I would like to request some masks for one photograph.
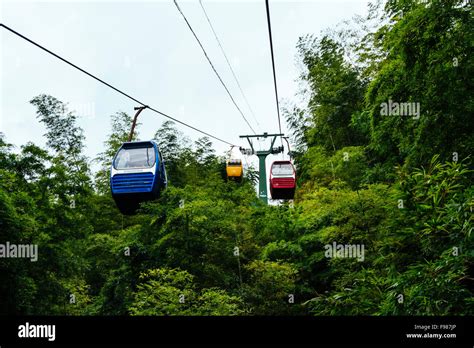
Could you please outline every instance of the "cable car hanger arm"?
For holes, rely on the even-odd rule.
[[[136,126],[137,119],[139,115],[144,109],[148,108],[148,106],[143,106],[139,107],[135,107],[134,110],[138,110],[135,115],[133,121],[130,133],[128,139],[129,142],[131,142],[133,138],[134,131]]]
[[[259,153],[264,153],[267,151],[257,151],[257,153],[254,149],[253,144],[250,138],[258,138],[262,137],[265,138],[269,137],[273,137],[271,143],[270,148],[268,154],[273,153],[273,154],[281,152],[282,150],[277,148],[274,152],[273,146],[275,142],[277,137],[281,137],[285,135],[281,133],[277,134],[273,134],[263,133],[265,134],[257,135],[242,135],[238,137],[243,138],[247,138],[248,141],[250,145],[252,152],[252,154]]]

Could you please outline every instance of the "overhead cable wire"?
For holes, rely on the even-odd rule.
[[[272,63],[273,74],[274,82],[274,86],[276,101],[278,120],[279,129],[279,133],[282,134],[280,113],[279,102],[276,75],[275,68],[275,64],[273,46],[272,37],[271,24],[270,17],[269,4],[269,0],[266,0],[266,10],[268,27],[269,37],[270,46]],[[282,144],[283,146],[283,142],[282,140]]]
[[[16,31],[4,24],[0,23],[0,27],[2,27],[21,38],[36,46],[46,52],[71,66],[92,78],[96,80],[119,93],[126,97],[143,106],[145,106],[150,110],[174,121],[209,137],[232,146],[237,146],[227,141],[213,135],[207,132],[201,130],[191,125],[179,120],[156,109],[144,103],[110,84],[74,64],[68,60],[62,57]]]
[[[222,44],[217,34],[207,13],[203,5],[202,0],[199,0],[200,5],[202,9],[216,40],[224,57],[231,72],[235,80],[243,98],[246,104],[252,115],[255,122],[260,129],[260,124],[257,119],[253,110],[250,105],[246,96],[236,75],[232,66],[226,54]]]
[[[247,124],[254,134],[256,134],[255,130],[253,128],[250,124],[245,116],[235,101],[232,95],[214,66],[207,53],[200,41],[189,22],[181,9],[178,4],[176,0],[174,0],[174,3],[176,7],[182,16],[186,23],[199,45],[210,65],[229,96],[235,106]]]

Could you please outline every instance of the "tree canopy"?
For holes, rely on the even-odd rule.
[[[259,202],[255,190],[255,171],[249,168],[242,183],[225,180],[225,159],[214,152],[211,141],[205,137],[190,142],[170,120],[157,127],[155,138],[166,162],[169,186],[157,200],[141,204],[138,214],[124,217],[116,208],[109,189],[109,170],[112,157],[128,136],[132,116],[120,111],[111,116],[111,132],[104,141],[104,150],[94,159],[101,167],[96,173],[91,170],[92,160],[84,156],[85,135],[67,104],[50,95],[38,95],[29,102],[36,107],[38,121],[46,125],[46,148],[30,142],[15,151],[5,134],[0,134],[0,244],[37,244],[39,256],[36,262],[19,258],[0,258],[0,314],[71,315],[474,315],[473,180],[471,150],[474,146],[472,84],[472,4],[462,0],[391,1],[371,7],[370,18],[379,21],[377,27],[355,35],[333,32],[302,36],[296,45],[302,68],[300,82],[307,91],[307,104],[298,106],[290,104],[284,112],[293,141],[298,183],[294,202],[268,206]],[[419,114],[399,113],[383,114],[382,107],[419,105]]]

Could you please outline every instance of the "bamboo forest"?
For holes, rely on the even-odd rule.
[[[473,84],[474,80],[472,2],[457,0],[409,1],[371,1],[367,14],[319,32],[302,32],[298,40],[291,43],[299,70],[296,100],[282,100],[271,116],[272,123],[260,122],[260,130],[237,133],[232,126],[214,129],[212,122],[190,117],[185,123],[179,115],[164,113],[159,101],[134,101],[96,118],[107,119],[108,128],[90,136],[81,125],[81,117],[62,98],[43,89],[23,100],[40,128],[42,142],[13,143],[13,133],[0,132],[0,310],[3,315],[128,316],[470,316],[474,314],[473,174],[474,122]],[[202,70],[214,74],[202,51],[214,41],[214,35],[197,44],[194,37],[204,36],[187,17],[190,4],[175,2],[181,15],[170,1],[170,11],[196,50],[194,56],[185,59],[202,61]],[[277,71],[268,57],[267,93],[281,92],[278,42],[281,29],[272,14],[270,38]],[[216,123],[234,118],[244,125],[257,125],[252,117],[220,113],[218,102],[214,103]],[[3,23],[0,29],[4,38],[23,41],[13,23]],[[262,50],[270,57],[266,16],[261,8]],[[119,76],[90,69],[101,78],[128,91]],[[73,69],[27,42],[21,43],[67,71]],[[99,138],[102,147],[92,157],[86,150],[92,136]],[[217,78],[212,75],[224,104],[231,101]],[[18,92],[4,85],[4,100]],[[158,112],[153,122],[142,116]],[[272,155],[274,162],[265,165],[266,155]],[[170,64],[157,55],[156,64]],[[148,185],[146,196],[137,185]],[[77,71],[77,79],[91,79]],[[225,146],[226,151],[216,150],[216,143]],[[152,129],[154,137],[141,136]],[[213,61],[224,59],[217,52]],[[67,86],[75,81],[58,81]],[[60,73],[49,78],[60,80]],[[265,145],[258,150],[257,141]]]

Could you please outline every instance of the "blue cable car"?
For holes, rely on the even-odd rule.
[[[112,164],[110,179],[110,183],[112,195],[120,212],[125,215],[131,215],[135,214],[141,202],[152,200],[158,198],[161,192],[167,185],[167,178],[166,171],[163,159],[156,142],[151,141],[124,142],[114,157]]]

